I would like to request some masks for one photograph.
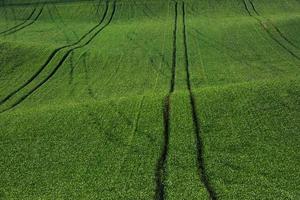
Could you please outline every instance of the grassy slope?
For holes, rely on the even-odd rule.
[[[13,109],[0,115],[1,168],[0,195],[7,198],[38,199],[68,198],[109,199],[152,199],[155,194],[157,161],[161,154],[163,141],[163,101],[170,86],[173,47],[172,42],[174,23],[174,2],[152,1],[118,1],[116,12],[111,24],[106,28],[88,45],[73,52],[55,74],[46,83]],[[219,199],[298,199],[299,158],[297,154],[299,106],[299,60],[275,42],[261,26],[255,18],[248,15],[242,2],[230,0],[221,2],[214,1],[186,1],[186,24],[191,86],[196,100],[201,126],[201,138],[204,145],[204,157],[206,173]],[[1,36],[1,58],[0,95],[1,99],[35,73],[55,48],[77,41],[80,37],[98,23],[105,10],[105,1],[100,4],[96,1],[55,4],[46,4],[38,22],[10,36]],[[182,9],[180,2],[178,8],[175,91],[170,99],[170,132],[165,180],[167,199],[207,199],[207,193],[200,179],[193,120],[187,87],[184,55]],[[262,21],[269,19],[297,46],[299,32],[297,28],[299,3],[293,0],[272,2],[265,1],[253,1]],[[0,30],[5,30],[26,18],[34,5],[1,7]],[[38,77],[8,101],[0,106],[1,110],[11,106],[46,77],[54,68],[66,51],[61,51]],[[298,49],[288,43],[272,28],[271,33],[296,54],[300,55]],[[112,13],[112,3],[108,12]]]
[[[168,53],[163,53],[170,43],[168,27],[164,30],[165,34],[161,34],[165,21],[169,19],[168,12],[160,17],[159,21],[148,20],[142,21],[135,20],[142,12],[127,12],[131,5],[118,3],[116,12],[112,24],[93,40],[89,46],[74,51],[64,64],[49,81],[26,99],[11,116],[7,113],[1,115],[2,150],[1,159],[1,171],[4,177],[1,182],[2,195],[8,198],[46,199],[61,198],[86,198],[97,199],[101,198],[134,199],[146,199],[153,198],[155,190],[155,166],[161,150],[163,128],[162,119],[162,96],[159,94],[167,89],[169,72],[163,61],[162,54],[167,57]],[[61,38],[53,36],[57,41],[46,40],[53,48],[41,46],[43,39],[42,35],[35,35],[33,43],[37,45],[40,50],[46,48],[48,52],[43,55],[37,56],[33,54],[30,59],[34,65],[23,80],[14,84],[9,75],[18,77],[24,73],[28,66],[22,63],[25,58],[20,57],[17,61],[7,58],[2,61],[9,62],[20,62],[24,72],[20,70],[3,76],[3,90],[0,96],[5,96],[10,90],[20,84],[40,67],[54,47],[63,45],[66,41],[63,37],[74,34],[68,29],[75,23],[66,16],[61,18],[67,26],[61,30],[57,28],[52,30],[57,34],[61,34]],[[51,72],[65,52],[61,51],[44,71],[27,86],[2,105],[2,108],[8,107],[29,91]],[[50,18],[45,14],[38,23],[24,31],[29,35],[19,33],[19,43],[25,42],[27,37],[33,37],[28,32],[48,27],[47,23]],[[88,27],[79,31],[75,30],[76,34],[80,35],[94,25],[81,18],[87,11],[72,14],[80,20],[76,26]],[[79,10],[90,10],[94,4],[75,3]],[[145,47],[143,43],[154,38],[159,40]],[[62,10],[68,8],[69,4],[56,6]],[[104,12],[104,2],[99,12],[101,17]],[[168,11],[168,4],[163,4],[163,10]],[[159,5],[154,5],[154,12],[159,11]],[[146,30],[150,34],[148,38],[143,37]],[[57,21],[50,22],[51,27],[56,25]],[[111,3],[108,14],[113,10]],[[52,11],[54,5],[47,5]],[[1,38],[5,41],[10,41],[10,38]],[[69,37],[70,42],[77,39]],[[34,121],[34,123],[24,123],[27,121]],[[10,169],[4,173],[5,167]],[[93,18],[100,19],[99,15]],[[8,89],[5,85],[12,86]],[[2,66],[8,66],[3,62]],[[152,96],[152,92],[158,93]],[[38,107],[32,108],[38,103]],[[16,150],[9,154],[12,149]],[[134,53],[135,57],[130,56]]]
[[[300,84],[299,80],[284,80],[280,81],[271,81],[248,84],[233,85],[225,87],[218,87],[200,90],[197,94],[199,112],[201,109],[202,129],[204,134],[205,152],[208,175],[221,199],[267,199],[271,197],[275,199],[297,199],[299,196],[299,170],[297,169],[299,164],[299,157],[297,151],[299,147],[299,96]]]
[[[205,148],[205,162],[208,176],[220,199],[299,199],[299,182],[296,177],[300,177],[297,168],[299,164],[299,157],[296,152],[298,148],[299,116],[299,60],[293,56],[273,40],[261,26],[255,18],[247,16],[247,12],[240,3],[225,3],[218,6],[212,2],[205,11],[201,7],[202,19],[193,19],[194,13],[191,13],[190,22],[190,42],[191,56],[193,85],[197,88],[207,85],[214,86],[203,89],[197,89],[195,93],[202,126],[203,139]],[[280,9],[283,3],[273,4],[259,1],[255,3],[257,11],[262,11],[261,17],[265,22],[269,17],[269,13],[276,7],[279,23],[289,23],[289,29],[279,27],[282,32],[290,32],[287,36],[292,39],[296,38],[297,30],[296,26],[297,21],[289,21],[299,9],[299,4],[291,0],[287,6],[291,13],[287,14],[285,10]],[[298,55],[299,51],[283,40],[277,32],[271,29],[271,33],[282,43]],[[277,22],[274,14],[272,23],[276,26]],[[226,17],[218,15],[222,9]]]

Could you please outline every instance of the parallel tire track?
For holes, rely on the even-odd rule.
[[[298,60],[300,60],[300,57],[297,55],[285,45],[276,38],[268,28],[267,26],[260,18],[253,15],[248,7],[247,2],[246,4],[246,0],[243,0],[244,5],[245,9],[249,15],[250,16],[254,18],[262,27],[266,32],[271,39],[285,50],[285,51]],[[257,13],[256,8],[254,12]],[[254,5],[253,3],[252,5]]]
[[[177,52],[176,48],[177,36],[177,28],[178,8],[178,4],[179,3],[175,2],[175,11],[173,35],[173,45],[172,66],[172,71],[171,69],[172,74],[170,83],[170,87],[168,95],[165,97],[164,101],[163,112],[164,134],[164,139],[163,146],[161,154],[157,163],[155,175],[156,179],[156,188],[154,200],[163,200],[166,198],[165,195],[165,181],[167,174],[166,175],[166,170],[168,151],[169,142],[170,128],[170,100],[171,96],[174,91],[175,81],[176,57]]]
[[[175,82],[175,76],[176,72],[175,74],[176,65],[177,49],[176,45],[177,41],[177,24],[178,18],[177,20],[178,16],[178,4],[179,3],[175,2],[175,18],[174,22],[173,39],[173,47],[172,64],[172,70],[171,85],[169,93],[173,93],[174,92]]]
[[[186,76],[187,78],[187,87],[189,92],[190,106],[191,104],[193,122],[196,141],[197,155],[198,169],[201,181],[204,185],[209,195],[210,199],[215,200],[217,199],[217,196],[209,181],[206,171],[204,159],[203,144],[200,132],[200,127],[199,120],[196,109],[196,105],[194,96],[192,91],[191,84],[190,76],[189,61],[188,53],[187,36],[186,26],[185,15],[185,5],[183,1],[182,4],[182,11],[183,29],[184,51]]]
[[[46,7],[48,8],[48,12],[50,17],[52,21],[61,32],[64,36],[66,41],[68,44],[72,42],[68,34],[63,28],[68,26],[66,25],[61,17],[59,12],[55,5],[56,4],[51,4],[52,8]],[[72,84],[73,80],[74,66],[73,59],[74,61],[74,53],[72,52],[70,56],[70,71],[69,73],[70,77],[69,84]],[[53,9],[55,11],[58,17],[58,23],[56,23],[56,19],[55,19],[53,14],[52,13]],[[78,37],[74,31],[72,31],[76,37],[77,40],[78,38]],[[62,27],[59,25],[60,23],[62,26]]]
[[[60,61],[48,76],[41,81],[41,82],[31,89],[28,93],[24,95],[16,102],[6,109],[0,112],[1,113],[5,112],[15,107],[21,103],[28,97],[32,94],[47,82],[54,75],[55,75],[58,70],[64,63],[71,53],[76,50],[86,46],[102,31],[110,24],[115,14],[116,8],[116,3],[114,0],[113,6],[113,10],[109,19],[107,23],[91,36],[91,37],[88,41],[83,44],[72,48],[67,51],[64,55]]]
[[[13,91],[0,101],[0,105],[1,105],[11,98],[13,96],[32,82],[50,63],[59,52],[67,48],[72,47],[77,45],[82,41],[93,31],[99,27],[100,27],[104,20],[107,14],[109,5],[108,1],[106,1],[106,6],[105,11],[99,23],[96,25],[80,38],[77,42],[60,47],[56,49],[50,54],[45,62],[28,80],[15,90]]]
[[[68,3],[73,2],[73,3],[78,2],[91,2],[96,0],[39,0],[41,1],[31,2],[16,3],[10,2],[12,3],[5,3],[4,6],[30,6],[37,5],[41,3],[46,4],[62,4],[68,2]]]
[[[165,198],[165,189],[166,169],[166,164],[168,153],[169,138],[170,132],[170,95],[169,95],[165,97],[164,102],[163,116],[164,132],[164,139],[162,151],[159,159],[157,163],[155,175],[156,179],[156,183],[155,200],[164,200]]]
[[[3,34],[7,36],[8,35],[9,35],[13,34],[28,27],[32,25],[38,20],[42,13],[44,8],[44,7],[43,5],[40,9],[40,10],[33,20],[29,23],[23,26],[21,26],[6,33]]]
[[[129,136],[128,135],[129,140],[124,151],[124,153],[120,161],[114,177],[115,177],[119,176],[121,171],[122,170],[125,163],[126,163],[126,159],[128,159],[128,155],[130,154],[131,147],[134,145],[132,145],[136,136],[135,136],[138,130],[139,125],[141,117],[142,109],[142,108],[144,104],[145,96],[142,96],[142,97],[138,105],[137,111],[135,115],[134,120],[131,126],[133,128]],[[115,184],[116,180],[115,178],[114,178],[110,184],[113,185]]]
[[[0,32],[0,35],[5,34],[17,28],[18,28],[23,25],[32,18],[32,17],[36,11],[36,8],[33,9],[33,10],[27,18],[22,22],[4,31]]]
[[[284,34],[270,19],[267,19],[271,26],[272,25],[273,27],[280,36],[283,39],[292,46],[297,49],[300,49],[295,43],[294,43],[286,36]],[[249,0],[250,3],[254,12],[259,16],[261,16],[259,12],[257,10],[253,2],[251,1],[253,0]]]

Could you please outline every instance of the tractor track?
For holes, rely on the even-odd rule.
[[[62,27],[56,23],[56,21],[52,13],[52,8],[51,10],[48,6],[48,12],[50,17],[53,22],[62,33],[64,35],[65,39],[68,44],[72,42],[70,39],[69,35],[64,31],[64,27],[67,27],[67,26],[64,22],[58,10],[55,5],[56,4],[51,4],[56,13],[58,17],[59,22],[63,27]],[[70,56],[70,70],[69,75],[70,77],[69,84],[72,84],[73,80],[74,66],[74,61],[73,63],[74,57],[74,52],[72,52]],[[71,32],[75,35],[77,41],[79,39],[76,33],[72,30]]]
[[[162,69],[156,67],[156,65],[154,61],[154,56],[150,55],[149,59],[149,63],[151,64],[153,70],[157,73],[162,75],[163,76],[167,77],[167,74],[162,71]],[[136,36],[136,34],[133,36],[129,35],[128,33],[126,36],[130,41],[131,43],[144,50],[147,51],[147,48],[144,47],[148,45],[144,45],[146,44],[141,45],[140,43],[136,42],[134,36]],[[165,60],[165,56],[161,53],[158,54],[158,55],[164,64],[166,64],[169,68],[169,64],[167,60]],[[154,48],[155,52],[159,52],[161,50]]]
[[[50,18],[53,23],[64,36],[67,43],[70,43],[71,41],[69,38],[68,34],[66,33],[60,25],[59,26],[57,22],[56,24],[56,20],[55,20],[53,15],[52,12],[52,8],[51,10],[48,6],[47,8],[48,12]],[[64,26],[66,25],[62,23],[63,27]]]
[[[182,2],[182,10],[183,30],[184,52],[184,58],[185,64],[187,89],[188,89],[191,108],[194,127],[194,131],[196,140],[197,155],[198,169],[198,174],[199,172],[201,182],[203,183],[209,195],[210,199],[215,200],[217,200],[217,196],[209,181],[206,171],[204,159],[204,151],[203,153],[204,147],[200,133],[200,129],[199,118],[196,109],[196,105],[195,98],[192,91],[190,75],[189,59],[188,54],[187,36],[186,25],[185,8],[185,4],[186,3]]]
[[[169,95],[164,98],[163,114],[164,134],[164,139],[162,151],[159,159],[157,163],[155,175],[156,179],[156,183],[155,200],[164,200],[165,198],[165,189],[166,169],[166,164],[168,153],[169,138],[170,132],[170,95]]]
[[[160,18],[154,14],[153,10],[151,10],[151,9],[148,4],[149,3],[145,3],[145,9],[147,9],[143,11],[146,13],[148,13],[148,14],[152,19],[155,18]]]
[[[100,13],[99,15],[99,10],[101,2],[101,0],[99,0],[97,6],[96,12],[96,16],[99,17]]]
[[[168,153],[169,146],[170,124],[170,102],[171,96],[174,91],[175,85],[175,79],[176,61],[177,51],[176,47],[177,39],[177,32],[178,10],[178,4],[179,3],[175,2],[174,7],[175,11],[174,12],[174,19],[173,40],[173,44],[172,65],[170,87],[168,95],[164,98],[163,111],[164,136],[164,140],[162,150],[159,159],[157,163],[155,175],[156,181],[155,200],[163,200],[166,198],[165,189],[165,181],[167,174],[166,169]]]
[[[74,52],[72,52],[70,56],[70,65],[71,67],[69,73],[69,84],[72,84],[74,80],[74,77],[75,69],[80,62],[83,58],[87,52],[88,51],[85,51],[77,57],[77,60],[74,64],[74,59],[71,59],[73,56],[74,58]]]
[[[92,35],[90,39],[83,44],[73,47],[67,51],[59,62],[48,76],[46,77],[34,87],[26,94],[24,95],[16,102],[9,107],[4,110],[3,109],[0,113],[6,112],[7,111],[15,107],[21,103],[32,94],[47,82],[50,78],[54,76],[58,70],[64,63],[71,53],[76,50],[82,48],[86,46],[102,31],[110,24],[115,14],[116,8],[116,1],[114,1],[113,4],[113,9],[110,17],[109,18],[108,22],[96,32]]]
[[[4,7],[17,6],[28,6],[37,5],[41,3],[44,4],[60,4],[69,3],[73,2],[71,3],[82,2],[93,2],[96,0],[54,0],[52,1],[45,1],[33,2],[17,3],[6,3],[2,6]]]
[[[145,96],[142,96],[141,100],[139,102],[138,106],[137,111],[135,114],[134,120],[132,125],[132,130],[128,138],[129,138],[129,142],[126,144],[126,148],[124,151],[124,153],[120,160],[117,170],[114,171],[116,171],[116,175],[113,177],[119,176],[123,167],[126,162],[127,157],[128,158],[130,150],[133,145],[136,133],[137,133],[140,121],[142,108],[144,105]],[[114,185],[114,184],[116,181],[115,177],[110,184],[110,185]]]
[[[153,19],[153,15],[152,17],[151,14],[148,13],[145,9],[145,5],[147,5],[147,3],[141,4],[142,3],[138,3],[140,4],[136,3],[136,0],[133,0],[133,3],[135,7],[142,11],[144,15],[150,19]]]
[[[92,99],[96,100],[96,97],[94,93],[93,89],[92,89],[90,84],[89,81],[90,80],[88,66],[87,62],[88,56],[88,52],[86,51],[83,57],[83,63],[85,76],[85,80],[87,88],[88,94]]]
[[[6,35],[5,36],[13,34],[26,28],[32,25],[38,20],[42,13],[44,9],[44,4],[40,9],[38,13],[35,17],[31,22],[23,26],[21,26],[17,28],[7,32],[2,35]]]
[[[72,52],[70,56],[70,64],[69,79],[69,83],[70,85],[73,84],[74,76],[74,72],[75,68],[74,63],[74,52]]]
[[[77,45],[83,40],[93,31],[97,28],[100,27],[103,22],[104,21],[107,14],[109,5],[108,1],[106,1],[106,6],[105,11],[99,23],[91,29],[85,34],[76,42],[72,44],[70,44],[60,47],[56,49],[50,54],[45,62],[28,80],[15,90],[6,96],[4,99],[0,100],[0,105],[2,105],[4,103],[17,93],[28,85],[34,80],[35,80],[40,73],[46,68],[59,52],[67,48],[76,46]]]
[[[271,39],[281,47],[288,53],[292,56],[298,60],[300,60],[300,57],[297,55],[285,45],[275,37],[272,33],[268,28],[266,24],[258,17],[252,14],[246,2],[246,0],[243,0],[244,5],[246,12],[247,10],[248,15],[254,18],[261,26]],[[257,13],[256,8],[254,12]],[[255,5],[253,4],[252,4],[253,6]]]
[[[110,107],[113,108],[118,115],[120,119],[121,118],[124,119],[124,120],[128,126],[133,126],[134,123],[131,119],[131,118],[126,115],[127,114],[123,112],[119,109],[118,108],[116,103],[112,101],[110,101]]]
[[[295,48],[299,50],[300,48],[300,47],[299,47],[295,44],[286,36],[284,34],[270,19],[266,18],[271,26],[273,26],[273,27],[280,36],[283,39],[288,43]],[[253,2],[251,1],[253,0],[249,0],[250,3],[253,10],[256,14],[257,16],[261,16],[259,12],[257,10]]]
[[[36,11],[36,8],[34,8],[28,17],[22,22],[4,31],[0,32],[0,35],[5,34],[8,32],[9,32],[17,28],[18,28],[23,25],[29,20],[30,20]]]
[[[61,15],[59,10],[58,10],[56,5],[54,4],[52,4],[53,7],[57,15],[60,22],[65,28],[70,30],[73,34],[76,39],[77,39],[78,41],[79,37],[76,32],[72,29],[68,27],[68,26],[64,21],[62,16]],[[63,32],[65,32],[64,30]]]
[[[199,36],[203,37],[201,40],[203,42],[208,44],[213,47],[214,47],[214,49],[220,53],[224,53],[233,60],[239,63],[244,64],[249,67],[251,67],[251,66],[247,61],[246,59],[241,59],[235,55],[236,53],[235,49],[234,49],[230,47],[225,45],[225,46],[221,43],[216,41],[215,40],[210,38],[206,39],[204,37],[207,37],[198,30],[195,28],[191,28],[191,30],[195,33],[190,33],[193,35]],[[243,58],[247,58],[247,54],[246,56],[243,52],[239,52],[240,56],[241,54]],[[222,47],[223,49],[218,48],[218,47]]]
[[[178,19],[178,4],[179,3],[175,2],[175,18],[174,22],[173,39],[173,46],[172,63],[172,69],[171,74],[172,72],[171,83],[169,94],[170,92],[170,94],[174,92],[175,84],[175,73],[177,62],[176,64],[177,50],[177,44],[176,46],[177,40],[177,31],[178,27],[177,23]]]

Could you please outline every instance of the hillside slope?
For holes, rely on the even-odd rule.
[[[0,3],[0,199],[213,199],[300,199],[300,158],[298,154],[300,141],[300,69],[300,2],[296,0],[225,0],[197,0],[173,1],[153,0],[63,1],[13,0]]]

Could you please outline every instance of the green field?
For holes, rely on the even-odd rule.
[[[208,200],[300,200],[300,0],[85,0],[1,0],[0,5],[0,199],[50,200],[55,199],[103,199]]]

